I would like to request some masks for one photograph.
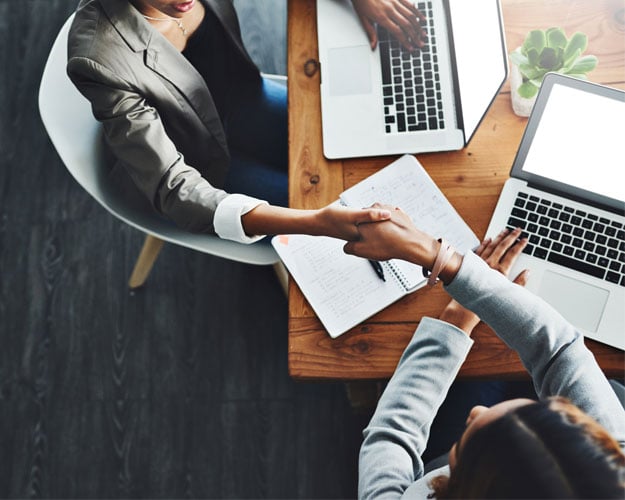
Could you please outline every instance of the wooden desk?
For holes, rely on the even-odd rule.
[[[292,377],[300,379],[385,379],[392,375],[400,356],[423,316],[437,316],[449,298],[442,288],[422,289],[408,296],[336,339],[330,338],[294,282],[290,279],[289,300],[289,370]],[[396,156],[334,161],[325,160],[322,151],[319,87],[315,0],[288,0],[289,182],[290,206],[298,208],[318,208],[336,200],[341,192],[394,160]],[[510,87],[506,82],[468,147],[460,151],[417,155],[420,161],[457,210],[479,237],[484,235],[499,194],[508,175],[527,120],[513,114],[510,101]],[[589,77],[594,81],[625,89],[625,5],[622,0],[502,0],[507,47],[509,51],[520,45],[528,31],[535,28],[563,27],[569,37],[575,30],[587,33],[589,40],[588,53],[598,56],[599,64]],[[475,343],[459,374],[466,378],[519,378],[527,376],[517,355],[503,344],[483,323],[474,332]],[[587,340],[600,365],[608,375],[622,376],[625,371],[625,357],[621,351]]]

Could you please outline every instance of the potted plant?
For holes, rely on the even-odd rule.
[[[533,30],[528,33],[522,46],[510,53],[511,69],[511,91],[513,111],[520,116],[529,116],[544,75],[549,72],[555,72],[565,74],[582,79],[586,79],[586,73],[594,69],[598,60],[594,55],[582,55],[587,47],[587,35],[577,32],[568,40],[562,28],[553,27],[546,30]]]

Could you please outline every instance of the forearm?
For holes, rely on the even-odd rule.
[[[565,396],[587,413],[594,417],[621,441],[625,441],[625,413],[590,351],[585,347],[582,335],[547,303],[524,288],[512,283],[502,275],[492,270],[475,255],[467,255],[454,281],[446,289],[458,302],[475,313],[494,330],[503,341],[517,352],[531,376],[538,394],[542,398],[555,395]]]
[[[319,210],[305,210],[285,208],[269,205],[260,205],[241,217],[243,227],[247,235],[284,234],[306,234],[317,235],[324,234],[323,229],[319,220]]]
[[[472,344],[471,339],[461,331],[444,322],[424,317],[403,354],[398,366],[379,402],[374,415],[365,431],[359,459],[359,498],[375,498],[401,495],[410,484],[423,475],[423,465],[421,455],[425,449],[431,424]]]

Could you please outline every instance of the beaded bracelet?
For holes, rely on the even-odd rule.
[[[424,268],[423,269],[423,273],[424,277],[428,278],[427,284],[431,286],[435,285],[439,280],[438,276],[452,257],[455,251],[455,249],[442,238],[438,240],[440,243],[440,247],[431,272]]]

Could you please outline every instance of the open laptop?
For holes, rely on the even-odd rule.
[[[385,29],[378,26],[379,46],[372,52],[368,39],[350,0],[317,0],[318,39],[321,74],[321,108],[324,155],[328,158],[340,158],[456,150],[463,148],[469,141],[507,76],[507,58],[499,0],[418,0],[414,3],[427,18],[424,28],[428,35],[426,46],[413,54],[402,49],[398,41],[391,37]]]
[[[526,267],[531,270],[527,288],[541,296],[588,337],[625,350],[625,183],[623,179],[623,143],[625,136],[625,92],[558,74],[548,74],[544,79],[511,170],[511,178],[506,181],[486,234],[493,237],[505,227],[522,227],[530,242],[512,270],[511,277]]]

